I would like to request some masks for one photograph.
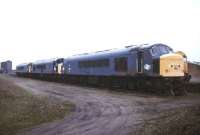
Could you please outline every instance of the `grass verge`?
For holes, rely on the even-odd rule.
[[[146,121],[143,127],[137,134],[138,135],[200,135],[200,106],[195,106],[197,107],[191,107],[183,108],[166,112],[163,114],[157,119]]]
[[[38,125],[44,123],[64,118],[67,115],[73,110],[74,106],[69,102],[64,102],[58,99],[56,99],[52,97],[37,96],[17,86],[11,81],[3,79],[0,76],[0,135],[12,135],[23,129]]]

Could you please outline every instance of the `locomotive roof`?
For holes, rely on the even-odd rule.
[[[160,43],[156,44],[147,44],[135,45],[125,46],[124,48],[118,49],[112,49],[100,51],[89,53],[80,54],[71,56],[71,57],[66,58],[66,60],[82,59],[89,58],[97,57],[99,58],[103,57],[108,56],[114,53],[115,54],[117,55],[118,53],[118,55],[123,54],[128,54],[131,52],[129,51],[136,50],[141,50],[151,48],[152,46],[161,45],[165,45],[163,44]]]
[[[140,50],[152,48],[153,46],[162,45],[167,46],[167,45],[160,43],[156,43],[158,44],[147,44],[135,45],[125,46],[124,48],[118,49],[112,49],[100,51],[95,52],[91,53],[87,53],[75,55],[67,58],[65,59],[66,61],[70,60],[83,59],[88,59],[86,58],[90,59],[91,57],[91,59],[96,57],[101,58],[105,58],[107,56],[113,55],[113,54],[117,55],[124,54],[128,54],[131,52],[129,51],[136,50]],[[52,58],[54,59],[39,60],[32,63],[32,64],[36,65],[40,64],[44,64],[51,63],[55,61],[59,60],[59,58]],[[24,63],[16,66],[19,66],[17,67],[22,66],[26,66],[31,63]]]
[[[18,65],[17,66],[17,67],[26,66],[30,63],[23,63]]]
[[[53,58],[51,59],[39,60],[32,63],[35,65],[49,63],[51,63],[57,60],[57,58]]]

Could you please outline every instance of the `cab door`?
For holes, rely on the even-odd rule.
[[[31,73],[32,71],[32,64],[28,64],[28,73]]]
[[[58,74],[62,74],[63,72],[63,63],[59,63],[57,66],[57,72]]]
[[[64,73],[64,60],[65,59],[61,58],[57,60],[56,63],[56,72],[57,74],[61,74]]]
[[[144,56],[142,51],[138,51],[137,56],[137,72],[139,73],[143,73],[143,69],[144,65],[143,67],[144,63],[143,65],[144,61]]]

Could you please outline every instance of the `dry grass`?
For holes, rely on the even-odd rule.
[[[163,114],[157,119],[146,121],[143,127],[137,134],[138,135],[200,135],[200,106],[196,107],[183,108],[166,112]]]
[[[34,126],[42,123],[49,122],[55,120],[60,119],[64,117],[71,112],[74,106],[70,103],[64,102],[54,98],[44,97],[39,97],[30,93],[15,85],[10,81],[6,80],[5,80],[0,77],[0,135],[11,135],[15,134],[20,130]]]

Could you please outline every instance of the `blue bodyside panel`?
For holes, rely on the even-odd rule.
[[[137,59],[137,51],[134,51],[129,55],[128,60],[128,71],[130,75],[133,75],[137,73],[137,61],[136,63]]]
[[[114,51],[96,53],[87,55],[73,56],[69,58],[65,59],[64,63],[65,71],[66,74],[75,75],[87,75],[102,76],[106,76],[117,75],[122,74],[115,71],[115,58],[122,57],[127,57],[128,59],[128,70],[125,74],[135,73],[136,72],[135,69],[137,69],[133,66],[136,66],[135,59],[134,61],[136,55],[131,54],[130,51],[132,49],[124,49],[120,50],[112,50]],[[82,61],[95,60],[99,60],[101,59],[109,59],[109,66],[107,67],[102,67],[84,68],[80,68],[79,66],[79,62]]]
[[[39,64],[33,64],[34,67],[35,65],[34,71],[33,69],[32,73],[42,73],[49,74],[54,73],[54,63],[52,62],[48,62],[50,63],[42,63],[42,65],[45,65],[45,68],[43,69],[37,68],[36,69],[37,65],[41,65]]]

